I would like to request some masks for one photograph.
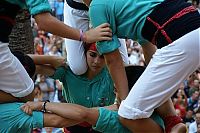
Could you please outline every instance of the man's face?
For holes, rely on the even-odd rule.
[[[196,116],[196,118],[195,118],[198,125],[199,123],[200,125],[200,113],[196,113],[195,117]]]

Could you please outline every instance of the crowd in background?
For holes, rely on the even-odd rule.
[[[192,128],[195,128],[194,124],[196,123],[200,129],[200,113],[198,109],[200,106],[200,69],[198,69],[183,82],[179,87],[178,91],[172,96],[172,100],[175,108],[178,115],[180,115],[183,120],[187,125],[189,129],[189,133],[192,133]],[[63,56],[66,58],[67,54],[65,48],[64,39],[60,37],[43,31],[38,29],[37,25],[32,18],[32,29],[34,37],[34,54],[43,55],[50,55]],[[37,75],[35,81],[35,90],[36,94],[35,101],[44,101],[49,100],[53,102],[66,102],[62,98],[62,84],[59,80],[54,80],[44,75]],[[131,64],[145,66],[145,63],[142,49],[139,43],[130,39],[126,39],[127,48],[129,60],[130,65]],[[59,20],[63,21],[63,12],[64,0],[49,0],[52,8],[52,12]],[[188,2],[192,2],[195,7],[200,11],[200,5],[198,1],[193,0]],[[46,128],[46,132],[52,132],[52,128]]]

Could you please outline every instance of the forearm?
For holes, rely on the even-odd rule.
[[[30,56],[33,60],[36,66],[37,65],[51,64],[54,65],[52,63],[56,61],[56,59],[60,58],[56,56],[45,55],[41,55],[29,54],[27,55]]]
[[[110,73],[113,80],[115,84],[115,86],[119,95],[120,99],[121,100],[125,99],[128,94],[128,84],[126,75],[125,70],[121,56],[118,49],[113,52],[109,53],[108,53],[104,55],[105,57],[106,62]]]
[[[79,105],[67,103],[47,103],[46,106],[46,110],[58,115],[65,118],[71,119],[82,122],[87,114],[86,115],[87,111],[87,108]]]
[[[77,124],[81,122],[79,122],[71,119],[67,119],[62,117],[55,114],[49,113],[44,113],[44,127],[57,127],[59,128],[72,126]]]
[[[46,75],[47,76],[51,76],[55,73],[55,69],[47,65],[36,65],[36,73],[39,74]]]
[[[62,117],[69,119],[71,119],[77,122],[81,122],[85,121],[93,125],[95,125],[98,118],[99,114],[97,109],[92,109],[84,107],[79,105],[67,103],[47,103],[46,106],[46,110],[51,111],[51,112],[56,114]]]
[[[34,17],[39,28],[40,29],[51,33],[62,37],[71,39],[78,40],[80,39],[80,31],[77,29],[75,29],[66,25],[62,22],[58,20],[49,13],[42,13],[40,14],[34,16]]]

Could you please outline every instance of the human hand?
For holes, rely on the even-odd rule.
[[[55,57],[54,63],[53,61],[52,64],[55,69],[61,66],[65,66],[66,64],[66,59],[64,57],[60,57],[56,56]]]
[[[117,111],[119,107],[119,105],[115,104],[113,104],[111,105],[105,107],[109,110],[116,111]]]
[[[22,111],[23,111],[29,115],[32,115],[32,113],[34,110],[39,111],[43,110],[42,109],[43,102],[29,102],[31,101],[28,102],[24,104],[20,107]]]
[[[89,29],[91,30],[85,32],[84,35],[85,33],[85,37],[83,39],[84,42],[89,43],[94,43],[98,41],[108,40],[112,40],[112,31],[109,26],[111,26],[107,23],[103,23],[105,24],[102,24],[97,27],[93,29]]]

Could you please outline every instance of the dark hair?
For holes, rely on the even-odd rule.
[[[127,77],[129,90],[130,91],[133,86],[142,74],[144,71],[146,67],[142,66],[137,66],[129,65],[131,66],[126,66],[125,69]]]
[[[90,46],[94,43],[84,43],[84,47],[85,53],[90,49]]]
[[[19,51],[12,51],[13,55],[19,60],[24,67],[27,72],[31,78],[33,77],[35,73],[36,67],[33,60],[32,59],[32,58],[25,54]]]

